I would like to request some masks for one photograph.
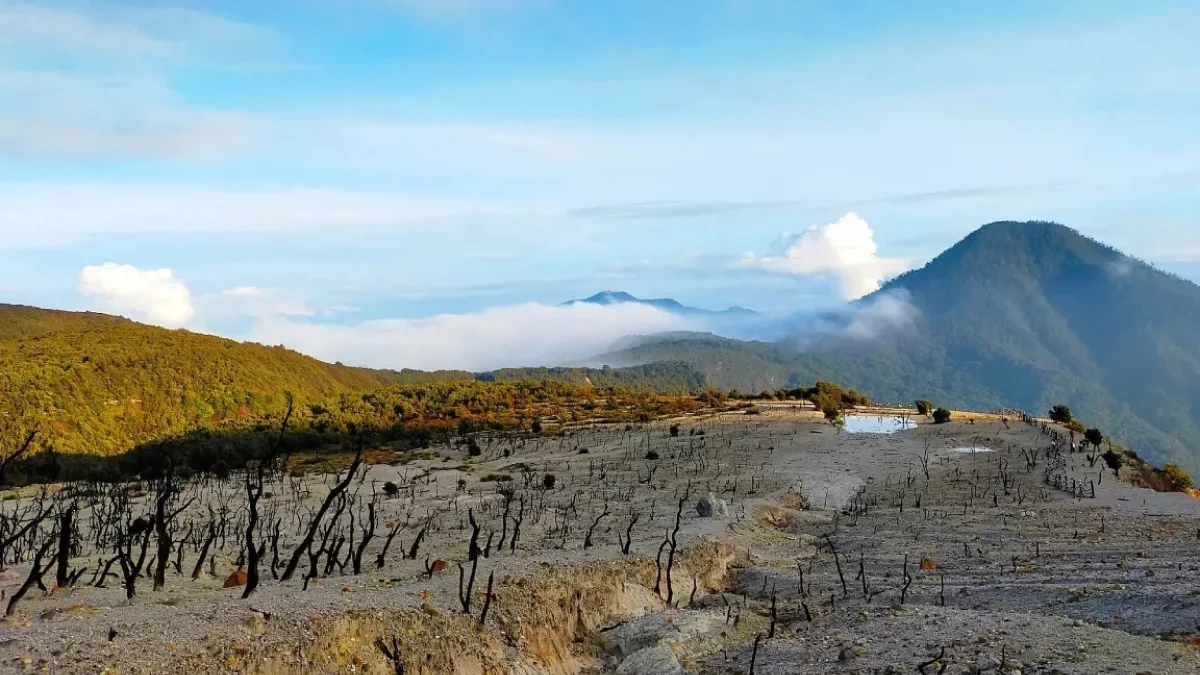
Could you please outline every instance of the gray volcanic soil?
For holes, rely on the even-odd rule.
[[[577,660],[537,666],[524,661],[501,672],[738,673],[759,673],[916,673],[918,664],[941,659],[925,672],[972,673],[1197,673],[1200,661],[1189,639],[1200,632],[1200,503],[1185,495],[1156,493],[1123,484],[1081,455],[1069,455],[1057,473],[1084,483],[1095,481],[1096,497],[1078,498],[1044,484],[1045,459],[1030,469],[1020,450],[1049,446],[1040,427],[986,417],[886,435],[844,433],[800,409],[764,406],[760,415],[731,414],[682,420],[680,437],[671,437],[664,422],[636,427],[600,426],[570,430],[566,436],[524,440],[483,439],[484,455],[471,463],[457,447],[434,448],[440,455],[399,466],[375,465],[354,489],[364,501],[387,480],[401,485],[401,495],[380,501],[379,535],[390,521],[404,523],[383,570],[369,563],[361,576],[337,571],[308,585],[266,579],[249,601],[221,585],[237,558],[237,531],[217,557],[216,575],[195,581],[172,572],[160,593],[144,579],[130,602],[115,577],[103,589],[82,584],[50,594],[32,592],[0,627],[0,668],[20,672],[385,672],[368,640],[358,662],[339,669],[313,662],[314,618],[358,611],[418,610],[447,616],[458,606],[456,571],[425,576],[426,558],[465,561],[468,508],[479,520],[484,537],[502,528],[496,475],[509,475],[532,509],[515,552],[492,553],[479,572],[534,580],[547,571],[623,560],[618,538],[637,512],[630,553],[653,560],[675,517],[678,497],[688,491],[679,537],[680,548],[717,540],[736,550],[721,594],[701,589],[689,606],[690,581],[677,579],[676,610],[652,597],[573,647]],[[329,476],[269,485],[265,521],[283,521],[282,549],[291,552],[300,523],[328,489]],[[208,506],[245,510],[237,478],[199,488],[181,529],[206,523]],[[432,523],[416,560],[400,559],[424,519]],[[0,574],[0,588],[10,595],[29,567],[18,565]],[[694,504],[708,494],[728,505],[710,518],[699,517]],[[582,546],[587,529],[603,511],[590,548]],[[189,573],[198,553],[188,544],[182,569]],[[101,552],[89,551],[73,564],[94,566]],[[435,647],[420,639],[404,646],[409,654]],[[772,595],[776,605],[775,637],[767,637]],[[546,472],[558,478],[552,491],[539,487]],[[377,537],[365,557],[372,562],[383,541]],[[961,447],[989,448],[993,452],[959,453]],[[510,648],[504,657],[515,665],[521,657]],[[846,579],[843,590],[830,542]],[[928,478],[920,458],[928,450]]]

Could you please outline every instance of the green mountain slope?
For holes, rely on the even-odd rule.
[[[251,424],[283,409],[286,392],[292,392],[299,403],[325,404],[343,394],[369,394],[389,385],[423,385],[440,382],[548,380],[661,392],[698,392],[706,386],[706,378],[686,363],[657,364],[626,369],[514,369],[477,374],[466,371],[371,370],[321,362],[285,348],[246,343],[180,330],[167,330],[104,314],[68,312],[0,304],[0,458],[17,448],[31,430],[38,430],[34,451],[50,448],[66,453],[117,454],[144,443],[204,428],[214,428],[234,419]]]
[[[315,400],[337,392],[362,391],[404,380],[403,374],[327,364],[283,348],[241,343],[180,330],[172,331],[101,314],[61,312],[0,304],[0,451],[12,448],[15,440],[36,427],[38,448],[53,447],[62,452],[116,453],[150,439],[229,418],[257,416],[281,407],[285,390],[304,400]]]
[[[923,396],[950,405],[976,409],[1014,406],[1039,413],[1055,403],[1067,402],[1084,418],[1157,462],[1175,461],[1200,470],[1200,287],[1128,257],[1061,225],[1040,222],[997,222],[981,228],[922,268],[905,274],[857,305],[860,310],[886,299],[907,303],[913,322],[867,339],[849,332],[824,330],[818,339],[806,334],[804,352],[781,345],[696,336],[655,339],[597,358],[615,366],[649,360],[683,360],[699,368],[718,386],[758,391],[828,379],[862,390],[878,400],[907,401]]]

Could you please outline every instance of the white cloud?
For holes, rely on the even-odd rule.
[[[131,265],[108,262],[102,265],[91,265],[83,268],[79,277],[78,289],[84,295],[96,298],[102,309],[119,313],[129,313],[134,318],[169,327],[179,327],[188,323],[196,315],[189,290],[182,281],[174,277],[171,269],[142,270]]]
[[[551,306],[533,303],[493,308],[475,313],[436,316],[422,319],[374,320],[351,326],[328,325],[275,317],[259,322],[248,338],[267,344],[281,344],[322,359],[376,367],[396,368],[485,370],[513,366],[560,365],[580,362],[605,351],[617,340],[628,335],[700,328],[694,321],[641,304]]]
[[[182,71],[199,69],[240,70],[280,68],[264,56],[279,49],[273,32],[203,11],[163,7],[133,7],[91,2],[84,8],[61,9],[0,0],[0,99],[6,100],[0,115],[0,156],[47,158],[146,158],[184,160],[219,158],[245,146],[250,130],[247,114],[207,108],[190,103],[172,87],[172,79]]]
[[[304,300],[282,289],[251,286],[241,286],[231,289],[198,296],[196,302],[198,316],[206,322],[218,319],[236,317],[259,317],[280,316],[303,317],[315,316],[318,312]]]
[[[835,222],[822,225],[813,225],[801,235],[784,234],[777,242],[775,254],[762,256],[747,252],[739,261],[740,266],[762,269],[775,274],[798,276],[829,275],[836,280],[843,298],[849,300],[858,299],[879,289],[884,279],[907,269],[909,261],[879,257],[873,231],[866,220],[854,213],[847,213]]]
[[[848,323],[840,330],[841,335],[864,340],[874,339],[912,328],[920,316],[920,312],[913,304],[907,291],[902,289],[897,291],[884,293],[863,304],[852,307]]]

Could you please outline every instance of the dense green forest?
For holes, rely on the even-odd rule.
[[[114,455],[151,441],[201,429],[227,428],[236,422],[250,423],[279,414],[285,406],[284,392],[292,392],[300,410],[315,405],[345,407],[342,396],[359,396],[390,385],[429,385],[437,383],[547,379],[586,384],[599,388],[624,387],[633,390],[684,393],[701,391],[706,381],[691,367],[676,363],[624,369],[517,369],[477,375],[466,371],[372,370],[325,363],[281,347],[238,342],[181,330],[167,330],[103,314],[63,312],[0,304],[0,458],[18,448],[31,431],[37,430],[32,451],[52,449],[60,453]]]

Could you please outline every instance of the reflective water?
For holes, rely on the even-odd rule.
[[[851,433],[880,434],[890,434],[916,428],[917,423],[908,418],[900,416],[856,415],[849,415],[844,418],[844,431]]]
[[[952,452],[967,454],[972,454],[994,452],[994,449],[985,447],[961,447],[957,448],[953,448]]]

